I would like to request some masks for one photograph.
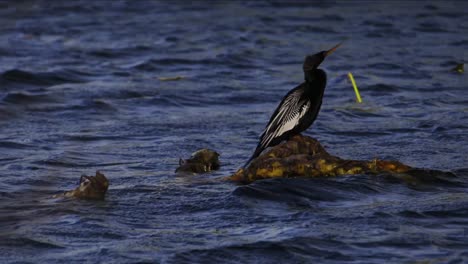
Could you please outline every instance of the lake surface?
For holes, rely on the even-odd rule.
[[[468,62],[468,4],[462,1],[408,2],[383,1],[379,2],[180,1],[171,4],[164,1],[9,1],[0,4],[0,262],[131,263],[135,262],[190,263],[384,263],[427,262],[462,263],[468,260],[468,74],[451,72],[456,63]],[[282,97],[303,80],[302,65],[305,56],[331,47],[345,39],[344,44],[321,65],[329,76],[320,116],[305,134],[319,139],[330,153],[344,158],[369,160],[374,158],[398,160],[411,166],[446,171],[451,174],[429,174],[414,183],[389,175],[359,175],[335,178],[266,180],[243,186],[221,180],[237,170],[250,156],[267,121]],[[70,199],[51,199],[51,195],[76,188],[81,174],[93,175],[98,169],[109,178],[110,186],[105,201],[85,201]],[[173,174],[180,157],[186,158],[199,148],[211,148],[220,153],[221,170],[204,175],[186,176]],[[345,75],[353,73],[363,98],[364,104],[356,104],[353,90]],[[162,81],[158,78],[183,76],[178,81]]]

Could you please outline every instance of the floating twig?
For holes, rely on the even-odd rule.
[[[459,63],[461,64],[457,64],[457,66],[452,69],[452,71],[460,73],[463,73],[464,71],[464,63]]]
[[[174,81],[184,79],[186,78],[183,76],[176,76],[174,77],[158,77],[158,80],[163,81]]]

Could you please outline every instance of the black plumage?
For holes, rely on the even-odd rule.
[[[260,137],[260,141],[255,150],[252,156],[246,163],[244,167],[249,164],[252,160],[260,155],[262,151],[269,147],[279,144],[280,142],[300,133],[310,127],[317,117],[322,103],[322,99],[326,85],[326,73],[318,67],[326,57],[336,50],[342,44],[339,44],[329,50],[320,52],[316,54],[307,56],[304,61],[303,68],[305,81],[294,89],[288,92],[274,112]]]

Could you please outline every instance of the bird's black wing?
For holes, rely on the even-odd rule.
[[[309,100],[303,98],[303,89],[295,89],[288,93],[275,111],[261,136],[259,146],[262,149],[269,147],[271,142],[275,139],[281,137],[281,136],[297,127],[302,117],[306,114],[308,110],[311,106]]]
[[[245,168],[252,160],[260,155],[263,150],[275,143],[274,140],[279,138],[287,132],[291,130],[297,125],[299,121],[306,113],[311,103],[307,100],[302,99],[304,91],[302,84],[288,93],[284,98],[271,117],[268,124],[260,137],[260,141],[251,157],[249,159],[244,165]]]

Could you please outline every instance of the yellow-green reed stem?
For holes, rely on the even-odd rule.
[[[354,89],[358,103],[362,103],[362,100],[358,89],[353,76],[351,72],[348,72],[348,77],[350,80]]]

